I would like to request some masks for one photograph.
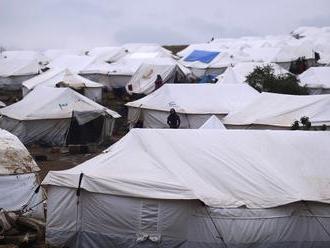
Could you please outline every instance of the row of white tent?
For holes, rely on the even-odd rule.
[[[276,63],[288,71],[294,61],[300,58],[305,58],[308,67],[316,65],[316,62],[325,65],[330,63],[330,48],[329,44],[330,38],[330,27],[322,28],[311,28],[315,32],[308,32],[309,28],[299,28],[288,35],[269,36],[261,37],[243,37],[235,39],[215,39],[208,43],[192,44],[177,54],[181,59],[181,63],[192,70],[195,74],[199,75],[213,73],[219,75],[228,67],[244,62],[253,62]]]
[[[175,109],[181,120],[181,124],[180,128],[199,128],[210,116],[215,115],[229,128],[235,128],[246,129],[250,128],[259,129],[290,129],[294,122],[299,120],[303,117],[308,117],[313,127],[330,126],[330,95],[326,94],[322,95],[290,95],[270,93],[259,93],[247,84],[239,83],[235,84],[221,83],[213,84],[171,84],[165,85],[156,91],[141,99],[125,104],[128,108],[128,120],[130,127],[134,127],[138,123],[143,123],[143,127],[148,128],[167,128],[167,117],[171,108]]]
[[[169,72],[180,71],[179,77],[187,76],[192,73],[196,76],[211,74],[220,75],[229,67],[243,62],[252,63],[275,63],[288,71],[293,62],[300,58],[304,58],[308,67],[317,65],[316,52],[321,58],[318,63],[325,64],[325,58],[330,57],[330,50],[328,45],[330,38],[328,28],[316,29],[312,32],[305,28],[299,28],[289,35],[258,37],[244,37],[236,39],[216,39],[209,43],[197,44],[192,44],[178,54],[180,60],[169,51],[156,44],[127,44],[120,47],[101,47],[83,50],[48,50],[43,52],[27,51],[4,51],[0,56],[0,86],[8,88],[18,88],[22,82],[42,72],[42,68],[61,69],[68,69],[73,73],[80,74],[109,88],[125,88],[129,93],[148,94],[154,89],[155,78],[158,74],[167,79]],[[171,69],[176,65],[176,70]]]

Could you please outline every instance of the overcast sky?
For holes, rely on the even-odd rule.
[[[330,26],[330,0],[0,0],[0,45],[10,48],[33,49],[60,48],[85,48],[89,47],[118,45],[130,42],[154,42],[162,44],[183,44],[208,41],[212,37],[237,37],[247,35],[285,34],[300,26]]]

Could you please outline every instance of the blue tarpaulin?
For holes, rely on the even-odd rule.
[[[209,63],[221,52],[215,52],[199,50],[194,50],[189,56],[184,59],[184,61],[191,62],[199,61],[205,63]]]

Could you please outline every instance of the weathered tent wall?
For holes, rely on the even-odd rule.
[[[0,89],[7,90],[20,90],[22,87],[22,83],[25,81],[34,77],[39,74],[35,74],[31,75],[17,76],[4,77],[0,77]]]
[[[46,239],[49,244],[56,246],[78,247],[87,248],[92,247],[107,248],[110,244],[114,247],[123,248],[130,247],[134,244],[140,247],[171,247],[202,248],[237,247],[241,248],[258,247],[324,247],[330,246],[330,241],[326,229],[330,227],[330,209],[329,204],[299,202],[275,208],[263,209],[253,209],[243,208],[233,209],[209,208],[199,201],[169,200],[157,200],[138,198],[134,198],[92,193],[82,190],[77,204],[78,198],[75,189],[63,188],[52,186],[48,188],[48,218]],[[62,219],[64,213],[66,218]]]

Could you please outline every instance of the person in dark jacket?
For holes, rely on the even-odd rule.
[[[167,119],[167,124],[168,124],[170,128],[172,128],[176,129],[180,127],[181,122],[180,118],[177,114],[174,108],[173,107],[170,111],[170,113]]]
[[[155,90],[159,89],[163,84],[163,79],[162,78],[158,73],[155,83]]]

